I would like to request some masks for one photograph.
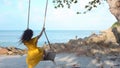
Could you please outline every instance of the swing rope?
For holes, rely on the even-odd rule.
[[[27,25],[27,29],[29,29],[29,25],[30,15],[30,6],[31,0],[29,0],[28,12],[28,16]]]
[[[46,18],[47,12],[48,0],[46,2],[45,14],[44,17],[43,27],[41,32],[40,35],[41,33],[40,38],[42,35],[42,30],[44,34],[46,38],[51,51],[50,52],[49,51],[47,55],[46,53],[46,57],[45,55],[44,60],[49,60],[54,61],[52,62],[56,64],[54,60],[55,58],[56,53],[55,52],[52,46],[51,45],[46,32],[45,29]],[[28,29],[29,29],[29,25],[30,13],[30,2],[32,1],[29,0],[28,13],[27,28]]]
[[[43,29],[45,26],[46,20],[47,10],[48,4],[48,0],[46,2],[45,14],[44,16],[44,20]]]
[[[47,10],[48,4],[48,0],[46,2],[45,14],[44,17],[43,30],[45,27],[46,20]],[[47,35],[46,31],[44,29],[44,33],[47,40],[49,46],[52,51],[54,52],[54,49],[52,47]]]
[[[30,8],[31,0],[29,0],[28,13],[28,14],[27,27],[28,30],[29,28],[30,16],[30,10],[31,6]],[[46,2],[45,14],[44,17],[44,21],[42,31],[45,27],[46,21],[47,10],[48,4],[48,0]],[[52,51],[54,51],[54,49],[52,47],[47,35],[46,31],[44,29],[44,33],[47,40],[49,46]],[[41,34],[41,36],[42,36],[42,35]]]

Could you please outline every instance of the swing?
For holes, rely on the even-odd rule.
[[[48,38],[45,30],[44,29],[44,34],[47,40],[48,44],[50,48],[50,51],[46,51],[44,56],[43,61],[48,61],[49,60],[56,64],[54,61],[56,54],[50,43],[49,39]],[[45,14],[44,17],[44,21],[42,31],[45,27],[46,17],[47,12],[48,0],[46,2]],[[29,23],[30,11],[30,2],[32,1],[29,0],[28,15],[27,25],[27,29],[29,29]]]

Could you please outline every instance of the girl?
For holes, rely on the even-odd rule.
[[[43,33],[45,29],[44,27],[43,29],[39,35],[35,37],[31,37],[33,36],[33,31],[30,29],[26,29],[23,34],[20,40],[22,44],[23,43],[28,49],[27,55],[26,59],[26,62],[28,66],[28,68],[34,68],[39,62],[39,61],[43,60],[44,56],[44,49],[39,47],[37,47],[37,43],[39,38],[40,38]]]

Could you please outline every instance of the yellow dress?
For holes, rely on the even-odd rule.
[[[24,45],[28,48],[28,53],[26,58],[26,62],[28,66],[28,68],[33,68],[43,59],[43,55],[44,51],[42,47],[41,49],[40,46],[38,49],[37,44],[38,39],[39,38],[35,37],[33,38],[29,41],[24,41]]]

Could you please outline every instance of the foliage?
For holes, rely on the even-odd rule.
[[[64,6],[68,6],[69,9],[73,3],[74,4],[78,3],[78,0],[53,0],[54,5],[55,3],[55,8],[60,8],[60,7],[64,8]],[[86,11],[83,12],[84,14],[89,11],[90,11],[94,8],[95,8],[99,5],[101,5],[101,1],[107,1],[105,0],[94,0],[90,1],[86,6],[85,4]],[[82,12],[77,12],[77,14],[80,14]]]
[[[98,8],[96,7],[101,4],[101,0],[93,0],[89,2],[87,6],[86,4],[85,7],[87,9],[84,13],[88,12],[86,11],[90,11],[94,8]]]
[[[75,4],[79,1],[77,0],[53,0],[53,2],[55,5],[56,3],[55,8],[59,8],[62,7],[63,9],[64,5],[67,5],[69,9],[71,6],[71,4],[75,3],[73,4]]]
[[[112,28],[117,27],[119,26],[120,28],[120,23],[119,22],[115,22],[112,26]]]

